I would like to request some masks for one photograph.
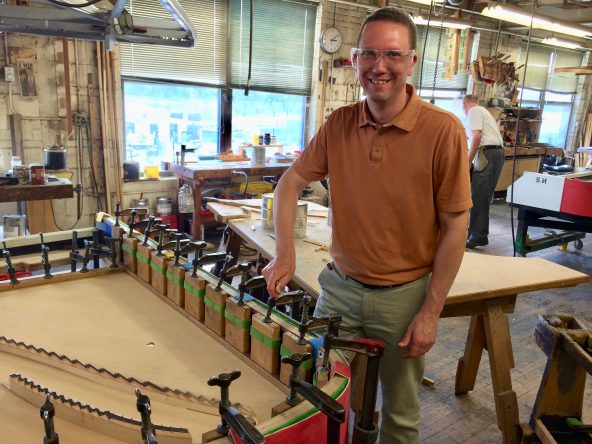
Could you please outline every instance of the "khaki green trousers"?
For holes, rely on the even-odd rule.
[[[356,333],[344,332],[339,336],[349,336],[384,340],[385,350],[380,366],[380,380],[382,391],[382,405],[379,444],[412,444],[418,442],[420,418],[419,389],[424,374],[424,358],[410,359],[402,359],[400,355],[402,351],[397,345],[404,335],[411,320],[423,303],[431,275],[426,276],[415,281],[395,287],[383,289],[368,289],[345,275],[332,263],[322,271],[318,279],[322,290],[315,309],[315,316],[338,312],[343,317],[342,326],[355,329]]]

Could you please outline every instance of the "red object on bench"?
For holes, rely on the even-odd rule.
[[[32,272],[29,270],[20,270],[15,272],[15,277],[18,278],[23,277],[32,276]],[[10,280],[10,275],[7,273],[0,273],[0,281]]]

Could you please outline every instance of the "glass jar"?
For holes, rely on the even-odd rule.
[[[193,213],[194,209],[194,203],[192,191],[190,187],[185,183],[180,189],[178,195],[178,205],[180,213]]]

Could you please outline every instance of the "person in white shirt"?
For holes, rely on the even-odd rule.
[[[489,223],[489,207],[504,161],[503,140],[501,136],[498,123],[487,109],[479,105],[479,101],[477,95],[464,95],[462,103],[463,111],[467,117],[466,130],[469,141],[469,152],[468,157],[471,170],[471,186],[473,206],[470,212],[468,235],[466,247],[472,249],[476,247],[488,245]]]

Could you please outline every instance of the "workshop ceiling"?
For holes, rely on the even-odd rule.
[[[157,18],[134,17],[126,10],[129,0],[30,0],[14,4],[6,4],[0,1],[0,32],[11,32],[88,40],[103,41],[111,48],[114,42],[140,43],[171,46],[190,47],[195,45],[195,30],[177,0],[156,0],[169,15],[169,19]]]

